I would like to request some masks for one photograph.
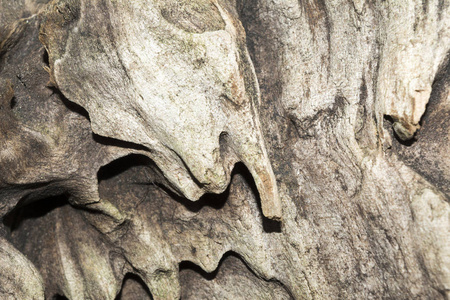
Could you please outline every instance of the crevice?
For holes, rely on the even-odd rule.
[[[230,189],[230,184],[227,188],[223,193],[217,194],[207,193],[202,196],[196,201],[192,201],[184,197],[177,194],[164,185],[165,184],[155,183],[155,185],[162,189],[165,193],[169,195],[171,199],[183,205],[187,209],[192,212],[198,212],[205,207],[210,207],[217,210],[223,208],[228,198]]]
[[[431,117],[429,116],[436,111],[437,106],[439,106],[440,101],[444,96],[442,94],[450,81],[448,78],[450,78],[450,52],[448,52],[439,69],[436,74],[434,80],[432,84],[432,88],[429,99],[424,112],[419,121],[419,129],[415,132],[413,137],[409,140],[403,141],[397,134],[394,129],[392,134],[399,143],[404,146],[409,147],[413,145],[423,136],[427,126],[429,126],[432,124],[427,124],[427,120]],[[390,116],[385,115],[384,118],[386,120],[392,125],[394,124],[395,120]]]
[[[414,137],[408,140],[402,140],[398,135],[393,128],[394,123],[396,122],[392,117],[388,115],[384,115],[384,119],[389,126],[387,127],[391,128],[388,130],[398,143],[404,146],[409,147],[413,145],[417,140],[416,136],[418,133],[417,131],[414,136]]]
[[[26,201],[26,196],[21,200],[11,212],[4,216],[2,221],[5,226],[12,232],[20,228],[21,224],[28,219],[35,219],[40,218],[44,216],[54,210],[58,208],[69,204],[68,201],[68,196],[64,194],[56,196],[47,198],[30,203],[26,205],[22,205],[22,202]]]
[[[262,211],[261,200],[260,195],[253,177],[248,169],[244,164],[240,162],[235,165],[232,175],[238,174],[242,176],[250,188],[256,199],[257,204],[260,212],[263,229],[266,233],[281,233],[281,222],[274,220],[268,219],[270,218],[265,217]]]
[[[26,89],[27,85],[23,79],[24,78],[20,75],[16,75],[17,78],[22,85],[23,85]]]
[[[190,270],[195,272],[202,276],[206,281],[211,281],[216,279],[220,270],[223,266],[225,261],[230,258],[236,258],[254,277],[264,281],[274,283],[281,287],[290,297],[292,299],[294,299],[293,295],[289,288],[280,281],[274,278],[270,279],[267,279],[259,275],[250,267],[239,253],[232,251],[228,251],[223,254],[215,270],[211,272],[207,272],[200,267],[196,264],[190,261],[182,261],[179,265],[179,270],[180,274],[185,270]]]
[[[82,116],[88,120],[90,122],[90,118],[88,112],[81,106],[71,101],[67,98],[64,95],[57,87],[51,86],[46,87],[51,90],[53,94],[56,94],[63,103],[69,110]]]
[[[144,155],[136,154],[131,154],[124,157],[115,160],[104,166],[100,168],[97,174],[98,181],[99,183],[104,180],[107,180],[119,175],[124,172],[135,167],[143,166],[144,167],[157,167],[151,159]]]
[[[44,49],[42,56],[42,61],[45,65],[46,67],[50,67],[49,56],[48,52],[46,52],[48,51]]]
[[[141,154],[131,154],[124,157],[117,159],[110,163],[100,168],[97,175],[99,185],[103,182],[118,176],[120,176],[136,167],[137,173],[130,173],[133,178],[127,183],[141,185],[153,185],[164,192],[173,200],[181,204],[189,210],[196,213],[206,206],[219,210],[223,207],[229,195],[229,186],[222,194],[213,194],[209,193],[205,194],[196,201],[191,201],[175,192],[171,189],[171,185],[165,178],[162,172],[152,160],[146,156]],[[125,178],[130,178],[126,174]]]
[[[10,108],[13,109],[14,109],[17,104],[17,100],[16,97],[12,97],[10,101]]]
[[[94,133],[93,132],[93,137],[95,142],[99,143],[106,146],[114,146],[123,148],[132,149],[138,151],[152,152],[150,149],[140,144],[138,144],[131,142],[121,140],[110,137],[101,136]]]
[[[204,270],[198,265],[193,262],[189,261],[182,261],[179,265],[179,271],[181,272],[188,269],[196,272],[202,276],[205,279],[209,281],[213,280],[216,278],[219,271],[225,260],[230,257],[234,257],[240,260],[252,274],[259,278],[263,279],[257,275],[246,263],[242,257],[237,253],[233,251],[227,251],[227,252],[223,254],[215,270],[211,272],[208,272]]]
[[[413,147],[403,147],[401,143],[393,143],[394,149],[402,161],[420,175],[430,182],[438,191],[442,192],[447,202],[450,200],[450,192],[449,183],[450,177],[448,174],[449,164],[445,159],[448,146],[448,131],[450,127],[450,106],[448,102],[448,92],[450,88],[450,53],[448,53],[446,58],[442,63],[432,85],[432,89],[428,103],[420,122],[421,127],[418,134],[418,138]]]
[[[205,279],[209,281],[214,280],[216,277],[220,267],[223,262],[224,259],[226,254],[225,254],[220,261],[217,268],[212,272],[209,273],[202,269],[201,267],[194,263],[190,261],[184,261],[180,262],[179,267],[179,271],[181,272],[184,270],[191,270],[199,274]]]
[[[224,155],[227,151],[228,147],[228,140],[229,136],[228,132],[223,131],[223,132],[220,133],[219,138],[219,142],[220,152],[222,160],[224,159]]]
[[[170,196],[170,198],[181,204],[192,212],[198,212],[205,207],[210,207],[219,210],[223,208],[230,194],[231,182],[223,193],[217,194],[208,193],[201,196],[199,200],[195,201],[191,201],[183,197],[178,195],[162,184],[154,183],[157,186]],[[263,229],[266,233],[280,233],[282,229],[281,226],[281,222],[269,219],[264,216],[262,212],[261,201],[259,193],[252,175],[248,169],[243,163],[239,162],[234,167],[231,176],[231,178],[238,174],[242,177],[250,188],[256,199],[257,205],[260,212]]]

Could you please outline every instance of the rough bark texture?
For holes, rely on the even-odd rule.
[[[114,0],[0,0],[0,231],[0,298],[5,299],[310,299],[450,299],[450,2],[446,0],[375,1],[353,0]]]

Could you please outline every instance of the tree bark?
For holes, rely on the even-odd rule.
[[[0,0],[0,218],[0,299],[302,299],[450,299],[450,2],[446,0],[375,1],[353,0],[138,0],[134,1],[76,0]]]

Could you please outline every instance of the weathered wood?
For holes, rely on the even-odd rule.
[[[131,1],[69,0],[0,2],[0,252],[0,297],[15,299],[50,299],[58,294],[73,299],[257,299],[450,299],[450,51],[450,1],[442,1],[244,0],[141,0]]]

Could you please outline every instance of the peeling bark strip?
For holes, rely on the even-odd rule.
[[[18,299],[162,299],[450,299],[450,38],[450,2],[446,0],[377,1],[349,0],[51,0],[0,0],[0,219],[0,299]]]

